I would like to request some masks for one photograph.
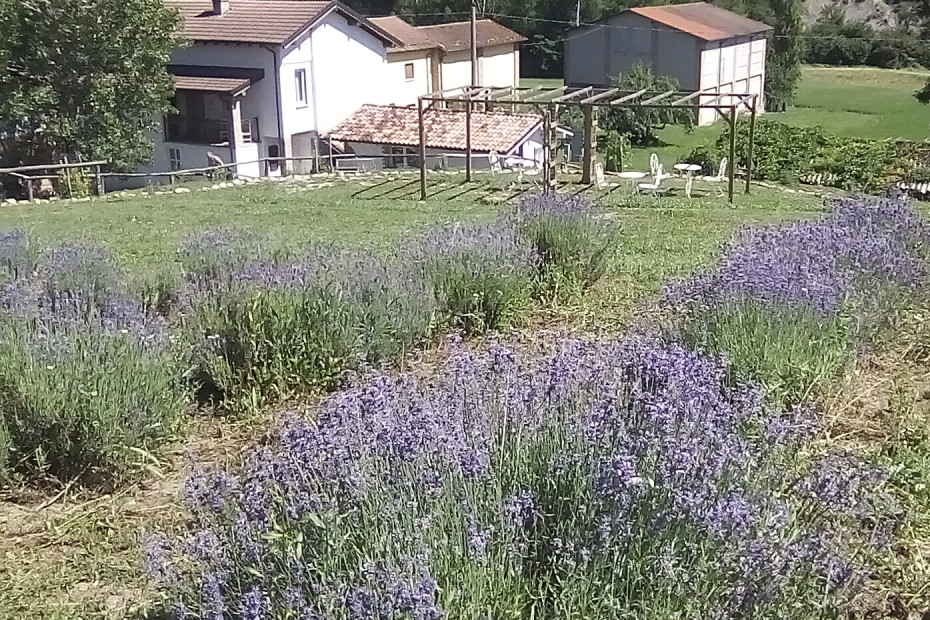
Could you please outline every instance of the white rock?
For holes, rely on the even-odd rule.
[[[245,185],[246,182],[244,180],[240,179],[237,178],[232,181],[233,185],[239,186],[244,185]]]
[[[220,189],[220,185],[218,184],[214,184],[209,188],[212,190],[216,190]]]
[[[230,185],[229,183],[224,181],[224,182],[219,183],[219,187],[224,189],[229,187]]]
[[[10,199],[6,199],[5,202],[7,204],[17,204],[18,201],[14,198],[8,198]]]
[[[190,188],[179,187],[174,190],[174,193],[177,194],[185,193],[189,193],[191,192]]]

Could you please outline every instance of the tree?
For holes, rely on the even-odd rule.
[[[180,43],[176,36],[179,15],[161,4],[160,0],[0,0],[0,140],[0,158],[6,163],[49,163],[64,155],[110,161],[115,168],[126,169],[150,159],[153,146],[149,132],[155,128],[158,117],[169,109],[173,83],[165,68],[171,53]]]
[[[657,143],[656,131],[668,124],[683,124],[690,129],[693,123],[693,113],[687,108],[668,108],[618,107],[607,108],[599,123],[604,130],[626,136],[634,146],[649,146]],[[640,62],[615,80],[615,86],[625,91],[638,91],[644,89],[650,92],[665,92],[678,89],[678,82],[671,77],[656,75],[650,66]]]

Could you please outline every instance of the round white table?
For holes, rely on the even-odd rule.
[[[636,171],[627,171],[625,172],[621,172],[616,175],[618,178],[626,180],[630,182],[631,191],[635,191],[636,187],[636,183],[646,177],[648,173]]]
[[[680,173],[693,174],[701,171],[702,167],[698,164],[680,163],[674,165],[673,169]]]

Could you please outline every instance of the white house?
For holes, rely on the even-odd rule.
[[[401,41],[401,45],[388,50],[389,65],[398,78],[403,76],[414,95],[407,101],[394,101],[400,104],[413,103],[418,95],[471,85],[470,22],[458,22],[428,26],[413,26],[396,16],[371,18],[372,22]],[[476,29],[478,57],[478,85],[495,87],[518,86],[520,77],[520,44],[526,41],[525,37],[491,20],[478,20]]]
[[[243,162],[234,169],[239,176],[280,175],[284,166],[299,172],[309,171],[311,161],[253,163],[263,158],[311,157],[319,150],[319,138],[365,104],[407,104],[457,76],[461,25],[416,28],[394,17],[381,20],[404,38],[336,1],[290,0],[164,0],[181,13],[182,36],[191,43],[173,52],[168,69],[175,77],[177,113],[166,117],[156,138],[154,161],[140,172],[162,172],[207,166],[208,158],[226,163]],[[519,35],[491,22],[482,22],[482,67],[490,79],[512,84],[517,77]],[[498,70],[506,64],[508,72]]]
[[[419,121],[417,108],[408,106],[392,106],[366,105],[329,132],[329,138],[342,142],[346,148],[373,169],[411,167],[419,166]],[[543,118],[537,115],[476,111],[472,113],[472,151],[477,161],[487,168],[489,154],[494,153],[503,158],[516,158],[528,165],[540,165],[543,160]],[[424,114],[428,167],[464,167],[466,150],[466,115],[465,111],[429,107]],[[571,133],[559,127],[560,134],[564,137]]]
[[[612,80],[638,63],[650,65],[656,73],[676,78],[682,91],[708,90],[718,93],[735,93],[758,94],[760,103],[764,92],[766,47],[766,38],[772,27],[704,2],[633,8],[614,16],[572,31],[566,36],[564,60],[565,83],[570,86],[609,86]],[[698,124],[710,124],[718,117],[715,109],[700,110]]]

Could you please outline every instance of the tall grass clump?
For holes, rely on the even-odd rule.
[[[797,618],[832,617],[857,586],[856,549],[842,533],[851,520],[868,529],[877,542],[890,532],[882,498],[871,494],[881,477],[847,456],[835,454],[816,461],[799,460],[798,448],[813,429],[809,418],[767,410],[753,386],[727,384],[725,367],[699,354],[647,340],[623,342],[564,341],[554,354],[522,363],[512,350],[494,345],[484,352],[454,354],[439,378],[425,385],[405,376],[379,375],[331,397],[315,422],[294,419],[281,426],[278,444],[254,451],[242,472],[193,472],[185,487],[192,528],[180,538],[152,535],[144,543],[147,573],[161,585],[176,618],[262,617],[339,619],[384,618]]]
[[[719,264],[687,281],[669,286],[663,302],[677,312],[674,331],[686,343],[729,358],[735,370],[764,382],[776,398],[790,403],[802,400],[824,381],[836,376],[848,364],[855,349],[879,338],[888,322],[926,286],[930,229],[923,223],[913,205],[898,197],[845,199],[835,202],[825,218],[744,230],[725,250]]]
[[[77,479],[89,484],[110,484],[134,472],[162,442],[174,435],[182,417],[184,396],[178,381],[179,371],[165,321],[147,312],[141,301],[120,287],[120,275],[107,255],[97,248],[69,245],[51,249],[34,259],[27,250],[24,236],[13,262],[9,246],[1,252],[5,281],[0,297],[0,415],[6,441],[5,475],[6,479],[50,477],[62,481]],[[13,242],[8,234],[3,244]]]
[[[516,210],[516,226],[522,236],[534,249],[539,258],[539,293],[549,297],[564,298],[578,295],[600,280],[606,273],[619,247],[620,239],[620,229],[616,224],[597,215],[589,199],[582,195],[567,196],[551,193],[531,196],[521,201]]]
[[[531,297],[534,274],[539,258],[517,233],[509,222],[501,219],[488,224],[459,224],[434,231],[426,237],[410,252],[412,261],[419,265],[424,279],[433,290],[441,316],[447,325],[473,333],[480,333],[505,327],[514,322]]]
[[[296,258],[265,259],[252,253],[247,260],[228,260],[227,256],[243,256],[236,239],[225,239],[228,248],[218,248],[213,235],[198,235],[198,239],[209,239],[204,256],[198,256],[193,241],[184,250],[192,267],[189,274],[187,330],[194,345],[193,355],[197,378],[211,387],[228,408],[252,410],[314,388],[330,389],[338,384],[345,372],[365,364],[374,364],[398,358],[428,335],[433,317],[433,300],[427,289],[404,271],[367,254],[309,249]]]

